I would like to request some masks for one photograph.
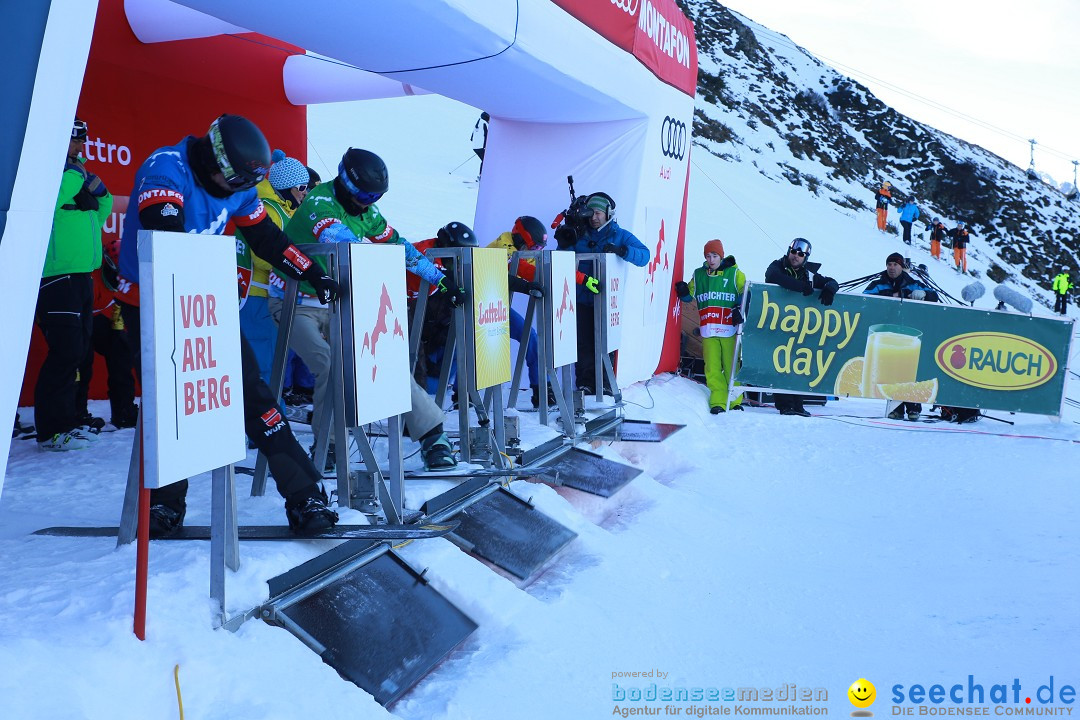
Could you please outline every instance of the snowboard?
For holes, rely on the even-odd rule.
[[[323,532],[299,535],[292,532],[287,526],[269,525],[239,526],[238,531],[239,540],[351,539],[390,540],[409,540],[441,537],[456,530],[460,524],[460,520],[451,520],[444,522],[419,525],[338,525]],[[34,535],[73,537],[117,537],[118,527],[69,527],[57,526],[34,531]],[[210,540],[210,526],[184,526],[174,534],[163,538],[153,538],[164,540]]]

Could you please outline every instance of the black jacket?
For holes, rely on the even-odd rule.
[[[953,248],[966,248],[969,241],[969,236],[973,236],[975,234],[967,227],[963,228],[957,227],[948,231],[948,235],[952,240]]]
[[[820,290],[830,286],[834,292],[838,289],[838,283],[833,279],[819,273],[820,263],[806,261],[797,269],[790,265],[786,255],[770,263],[765,274],[765,281],[793,291],[811,294],[806,291],[816,289]]]

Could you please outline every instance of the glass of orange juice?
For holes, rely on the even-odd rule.
[[[921,331],[910,327],[888,324],[879,324],[869,326],[865,354],[862,383],[862,396],[869,398],[884,398],[878,390],[878,385],[884,384],[914,382],[916,378],[921,347]]]

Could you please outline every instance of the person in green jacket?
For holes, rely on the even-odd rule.
[[[696,301],[700,318],[700,331],[706,380],[710,393],[709,399],[710,413],[715,414],[729,410],[742,410],[742,395],[730,401],[728,397],[729,384],[736,367],[735,349],[737,326],[743,322],[740,306],[745,285],[745,274],[738,268],[734,256],[725,256],[723,245],[719,238],[706,242],[704,248],[705,263],[695,270],[690,283],[680,282],[676,284],[676,292],[683,302]]]
[[[101,231],[105,220],[112,210],[113,198],[99,178],[85,168],[85,160],[81,156],[87,137],[87,123],[77,118],[74,122],[54,214],[53,225],[39,289],[36,318],[44,336],[48,349],[35,386],[35,420],[39,448],[48,451],[65,451],[86,448],[96,437],[86,428],[82,427],[76,400],[78,369],[91,347],[94,292],[92,274],[102,263]]]
[[[1070,278],[1068,266],[1063,266],[1061,273],[1054,278],[1052,288],[1055,294],[1055,306],[1054,311],[1065,316],[1068,303],[1068,293],[1072,289],[1073,285]]]

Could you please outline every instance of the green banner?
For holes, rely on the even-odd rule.
[[[748,283],[751,294],[741,341],[742,364],[736,380],[743,385],[847,397],[878,398],[1049,415],[1060,413],[1073,322],[1025,315],[858,294],[837,294],[831,306],[822,306],[818,292],[808,297],[770,284]]]

